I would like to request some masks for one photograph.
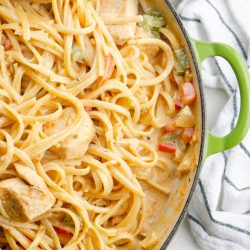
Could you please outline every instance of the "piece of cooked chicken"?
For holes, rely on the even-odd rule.
[[[37,173],[37,172],[29,167],[27,167],[18,163],[15,163],[15,168],[19,177],[30,185],[38,188],[45,191],[48,191],[48,189],[44,181]]]
[[[51,151],[59,155],[65,159],[76,159],[82,157],[86,152],[95,134],[95,128],[93,123],[90,117],[86,111],[84,117],[81,124],[78,129],[68,136],[63,140],[52,147]],[[44,134],[51,135],[68,127],[74,121],[76,114],[74,109],[70,107],[63,110],[63,114],[57,120],[53,121],[47,122],[44,127]]]
[[[155,7],[154,5],[154,1],[150,0],[139,0],[139,2],[142,7],[144,12],[147,12],[154,9]]]
[[[19,178],[13,178],[4,180],[0,182],[0,198],[3,207],[6,213],[14,220],[23,222],[30,221],[39,216],[47,211],[53,206],[55,202],[55,198],[49,190],[41,177],[33,170],[25,166],[19,164],[15,165],[18,174],[23,180]]]
[[[136,0],[101,0],[100,12],[105,15],[109,15],[113,17],[132,17],[137,15],[138,11],[138,1]],[[136,23],[130,23],[128,24],[106,25],[109,30],[114,40],[117,45],[121,45],[127,41],[128,40],[133,39],[135,35]]]

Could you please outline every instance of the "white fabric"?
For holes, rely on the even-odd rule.
[[[250,132],[242,144],[224,153],[219,153],[208,158],[203,167],[201,174],[188,215],[192,233],[196,241],[202,249],[215,250],[250,250]],[[188,32],[193,38],[226,43],[232,46],[239,52],[249,65],[250,53],[249,45],[250,35],[250,0],[183,0],[178,6],[177,10]],[[206,86],[224,89],[229,97],[229,101],[221,112],[216,125],[212,132],[218,135],[226,135],[236,123],[239,110],[239,93],[236,79],[228,63],[217,56],[215,60],[211,59],[206,61],[202,66],[203,81]]]

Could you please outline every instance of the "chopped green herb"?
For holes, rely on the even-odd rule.
[[[169,142],[175,142],[177,139],[177,135],[174,133],[166,133],[168,134],[164,134],[164,135],[160,137],[160,141],[162,142],[166,142],[164,143]]]
[[[155,18],[155,22],[158,27],[161,27],[166,26],[165,18],[164,18],[160,12],[154,11],[150,11],[145,14],[147,14]]]
[[[182,76],[182,78],[185,74],[185,71],[179,64],[178,62],[175,66],[175,70],[174,74],[179,77]]]
[[[69,226],[73,226],[74,224],[74,223],[70,215],[66,214],[63,221],[63,224]]]
[[[186,52],[185,53],[184,49],[177,49],[179,50],[175,50],[175,54],[177,59],[178,64],[176,65],[175,66],[176,70],[176,74],[179,76],[183,76],[188,68],[190,67],[189,64],[188,58]]]
[[[160,27],[152,27],[151,30],[151,34],[154,36],[152,37],[159,38],[160,38]]]
[[[162,14],[156,11],[149,11],[143,15],[143,21],[140,26],[144,29],[144,31],[150,35],[151,37],[160,38],[160,28],[166,25],[165,19],[162,15]]]
[[[81,49],[78,45],[74,43],[72,46],[72,57],[73,61],[77,62],[81,62],[83,59],[83,55]]]

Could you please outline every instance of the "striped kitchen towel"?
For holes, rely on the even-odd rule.
[[[248,135],[240,145],[226,152],[217,154],[208,158],[202,170],[201,174],[188,215],[192,233],[199,246],[203,249],[224,250],[250,250],[250,132]],[[227,43],[236,49],[242,56],[248,65],[250,65],[250,51],[249,47],[250,33],[250,0],[183,0],[179,5],[177,10],[188,32],[192,37],[197,39]],[[221,112],[216,124],[212,132],[217,135],[221,136],[227,134],[234,126],[236,122],[240,107],[239,100],[239,92],[236,79],[228,63],[223,59],[216,57],[205,62],[202,67],[202,73],[205,86],[224,89],[229,96],[229,100]]]

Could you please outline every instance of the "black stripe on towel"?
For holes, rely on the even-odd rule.
[[[216,7],[208,0],[206,0],[206,1],[214,10],[217,14],[220,20],[227,29],[234,37],[245,59],[247,59],[247,54],[246,50],[245,50],[243,45],[239,38],[235,32],[224,20],[222,16]]]
[[[237,103],[237,94],[236,90],[234,90],[224,73],[221,68],[217,60],[216,59],[215,57],[214,59],[215,65],[217,66],[218,72],[221,77],[223,80],[225,84],[233,94],[233,119],[232,119],[230,127],[231,127],[231,131],[234,127],[234,126],[237,116],[238,112]]]
[[[189,214],[188,215],[188,219],[192,221],[193,222],[194,222],[200,226],[203,230],[205,232],[208,234],[209,234],[205,228],[200,221],[196,218]]]
[[[250,186],[242,188],[239,188],[226,176],[225,175],[224,179],[230,186],[234,187],[237,191],[241,191],[250,190]]]
[[[197,18],[192,18],[184,16],[180,14],[181,15],[179,15],[182,20],[192,22],[201,23],[201,20]]]
[[[231,122],[231,130],[233,130],[235,122],[236,122],[237,117],[238,113],[237,100],[237,93],[235,89],[233,96],[233,118]]]
[[[226,85],[233,94],[234,90],[230,83],[226,77],[219,64],[215,57],[214,56],[214,61],[216,66],[218,70],[219,75],[221,76]]]
[[[212,222],[221,226],[226,227],[230,229],[247,235],[250,236],[250,231],[246,230],[236,226],[232,225],[231,224],[222,222],[215,219],[213,217],[211,213],[210,207],[209,206],[207,197],[205,191],[204,187],[200,179],[199,179],[198,183],[200,187],[201,191],[205,206],[207,210],[209,216]]]
[[[250,153],[248,149],[242,144],[244,143],[240,143],[239,145],[240,147],[249,158],[250,158]]]
[[[226,152],[222,152],[222,153],[224,160],[224,167],[223,180],[224,180],[231,186],[238,191],[241,192],[241,191],[250,190],[250,185],[249,187],[239,188],[233,183],[231,179],[226,176],[226,172],[228,159],[225,153]]]
[[[220,153],[222,154],[224,161],[224,168],[223,177],[221,178],[224,178],[226,171],[228,159],[226,153],[224,152]]]

